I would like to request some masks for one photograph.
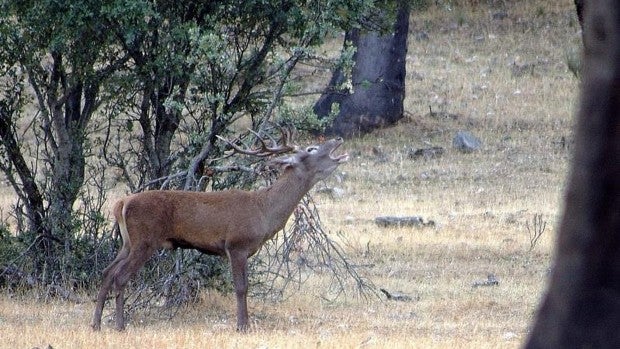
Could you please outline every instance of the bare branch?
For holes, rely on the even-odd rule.
[[[350,262],[342,247],[323,230],[321,220],[315,204],[310,196],[306,194],[294,212],[294,219],[293,224],[282,232],[278,240],[269,241],[254,260],[251,267],[258,274],[256,278],[262,280],[258,286],[257,294],[264,297],[281,297],[293,284],[298,290],[312,273],[329,273],[330,277],[329,287],[323,297],[327,299],[335,298],[342,294],[346,294],[351,290],[355,290],[360,296],[365,297],[372,295],[378,296],[377,289],[371,281],[360,275],[355,265]],[[341,240],[346,241],[343,237],[339,236]]]
[[[532,226],[530,226],[529,222],[526,222],[526,229],[527,229],[530,241],[530,246],[528,251],[532,251],[534,249],[546,228],[546,221],[543,221],[542,214],[534,214]]]

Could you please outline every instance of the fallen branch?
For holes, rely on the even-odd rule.
[[[261,287],[256,287],[259,296],[281,297],[287,289],[294,285],[299,291],[304,283],[312,274],[329,274],[329,285],[323,298],[328,299],[334,299],[354,289],[359,295],[365,298],[370,295],[379,296],[376,288],[371,281],[359,274],[355,265],[351,263],[341,245],[329,236],[323,229],[317,209],[311,197],[306,195],[302,200],[294,213],[294,220],[290,228],[283,230],[278,238],[266,243],[250,267],[254,270],[255,278]]]

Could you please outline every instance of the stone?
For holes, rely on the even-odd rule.
[[[322,194],[326,194],[332,198],[332,199],[336,199],[341,198],[345,196],[346,192],[345,190],[339,187],[324,187],[322,188],[318,188],[315,192]]]
[[[481,141],[471,133],[468,131],[459,130],[453,139],[453,146],[458,150],[464,153],[470,153],[480,149],[482,145]]]
[[[491,273],[487,275],[487,280],[479,281],[474,282],[472,285],[473,288],[484,286],[497,286],[499,285],[499,281],[495,275]]]

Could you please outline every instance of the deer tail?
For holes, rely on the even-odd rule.
[[[130,239],[126,223],[126,208],[125,201],[122,199],[118,200],[113,209],[113,213],[115,217],[116,223],[120,232],[123,242],[123,246],[130,244]]]

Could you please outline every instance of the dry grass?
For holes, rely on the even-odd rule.
[[[447,12],[434,8],[414,14],[408,61],[407,121],[345,145],[353,157],[342,169],[344,181],[327,183],[345,189],[345,195],[337,199],[316,195],[326,229],[341,232],[353,242],[348,252],[366,266],[361,270],[379,286],[412,295],[414,302],[344,299],[329,303],[316,296],[321,280],[310,279],[302,291],[277,304],[250,299],[250,312],[255,327],[249,335],[234,332],[234,297],[205,290],[201,301],[170,321],[134,315],[126,332],[117,334],[106,322],[102,333],[91,333],[89,326],[93,303],[42,302],[5,295],[0,296],[0,347],[15,348],[47,347],[152,347],[297,348],[320,347],[515,348],[524,340],[545,284],[570,152],[571,128],[578,83],[566,67],[566,52],[577,47],[580,37],[571,0],[551,2],[533,1],[506,2],[507,19],[495,20],[491,16],[498,10],[481,5]],[[420,215],[437,223],[433,228],[378,228],[372,220],[378,215]],[[451,148],[451,139],[458,129],[469,129],[485,142],[482,151],[462,155]],[[539,213],[548,224],[541,241],[531,252],[526,225]],[[439,159],[413,160],[407,158],[408,150],[432,145],[446,147],[446,154]],[[472,288],[474,282],[486,279],[488,273],[498,276],[499,286]],[[377,149],[387,155],[387,162],[377,160]],[[420,31],[427,32],[429,40],[416,40]],[[428,115],[429,105],[438,115]],[[563,138],[567,140],[565,148],[559,143]],[[454,119],[441,113],[458,115]]]

